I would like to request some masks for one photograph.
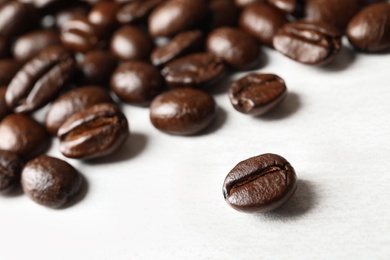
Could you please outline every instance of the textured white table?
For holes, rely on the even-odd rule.
[[[390,55],[357,55],[345,47],[337,60],[327,67],[311,67],[298,64],[269,49],[265,49],[265,66],[258,71],[278,74],[286,81],[290,94],[281,106],[262,118],[254,118],[240,114],[233,109],[226,94],[227,80],[213,91],[219,106],[219,118],[205,135],[191,137],[170,136],[155,130],[149,122],[148,109],[123,106],[131,127],[132,135],[119,155],[92,163],[82,163],[75,160],[67,160],[84,174],[88,185],[77,203],[63,210],[52,210],[35,204],[23,195],[0,197],[1,226],[0,245],[0,259],[227,259],[390,259],[390,69]],[[236,212],[225,203],[222,194],[222,183],[227,173],[242,159],[268,152],[276,153],[285,157],[295,167],[299,180],[297,193],[286,205],[272,213],[253,215]],[[50,154],[61,157],[54,142]]]

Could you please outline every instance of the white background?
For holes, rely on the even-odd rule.
[[[132,136],[116,156],[92,162],[68,161],[84,175],[87,185],[74,204],[64,209],[54,210],[38,205],[22,194],[0,197],[0,259],[242,259],[390,259],[390,54],[375,55],[357,54],[345,47],[333,63],[324,67],[311,67],[296,63],[271,50],[264,48],[263,65],[258,71],[278,74],[286,81],[290,94],[280,106],[266,116],[255,118],[235,112],[226,93],[230,78],[212,89],[219,106],[218,119],[204,134],[191,137],[171,136],[158,131],[150,124],[148,109],[125,105],[124,109],[130,123]],[[280,154],[294,166],[299,180],[296,194],[288,203],[274,212],[254,215],[237,212],[228,206],[222,196],[222,184],[227,173],[241,160],[267,152]],[[49,153],[63,158],[57,150],[58,145],[55,141]],[[233,77],[238,77],[246,73],[238,73]]]

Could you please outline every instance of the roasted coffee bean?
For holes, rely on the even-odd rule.
[[[301,63],[313,65],[316,64],[323,64],[331,61],[340,50],[341,48],[341,36],[337,29],[331,26],[326,24],[298,21],[296,22],[288,23],[278,30],[273,39],[273,44],[275,49],[289,58]]]
[[[161,94],[152,101],[150,108],[150,119],[153,125],[162,132],[175,135],[190,135],[197,134],[211,124],[216,115],[216,103],[212,96],[200,90],[189,88],[178,88]]]
[[[201,30],[195,30],[193,31],[188,31],[182,32],[178,34],[167,44],[162,46],[156,47],[153,51],[151,55],[151,62],[156,66],[166,65],[165,64],[179,57],[197,50],[200,50],[204,40]]]
[[[273,37],[278,29],[284,25],[287,21],[285,14],[279,10],[273,7],[262,3],[258,3],[247,6],[243,11],[240,17],[239,24],[242,29],[251,35],[256,39],[262,44],[272,47],[272,41]]]
[[[244,7],[250,5],[250,4],[259,3],[263,3],[267,0],[235,0],[235,4],[240,7]]]
[[[6,87],[0,87],[0,122],[6,116],[11,113],[11,111],[6,104],[5,99]]]
[[[46,48],[50,46],[57,45],[61,43],[60,38],[58,32],[51,30],[38,30],[40,31],[35,31],[25,34],[18,38],[13,47],[13,55],[15,59],[24,62],[29,60],[38,54]]]
[[[38,23],[38,14],[36,9],[30,4],[17,1],[10,1],[0,6],[0,36],[6,37],[18,35],[28,30],[34,26]]]
[[[157,94],[161,92],[164,86],[164,81],[159,71],[153,66],[147,63],[140,61],[130,61],[121,64],[115,71],[112,76],[110,86],[114,93],[123,101],[130,104],[142,106],[147,106]]]
[[[237,111],[255,116],[260,116],[271,110],[283,100],[287,94],[287,89],[284,81],[276,75],[272,74],[266,74],[252,73],[243,77],[232,84],[229,90],[229,97],[232,104]]]
[[[128,122],[125,116],[116,105],[107,103],[100,103],[87,108],[73,115],[64,122],[59,129],[57,134],[60,140],[60,150],[66,157],[84,159],[88,159],[106,156],[116,151],[125,141],[129,135],[129,129]]]
[[[378,3],[367,7],[354,16],[348,25],[346,32],[349,41],[356,49],[364,51],[371,52],[383,51],[390,48],[390,2],[385,2],[383,3]]]
[[[28,162],[23,169],[21,176],[21,183],[23,190],[28,197],[37,203],[52,208],[59,208],[65,205],[74,196],[78,193],[82,185],[83,179],[77,170],[67,162],[57,158],[43,155]]]
[[[293,195],[297,186],[297,177],[293,167],[285,158],[275,154],[264,154],[250,158],[239,163],[228,173],[223,185],[223,194],[226,201],[230,206],[239,211],[246,212],[265,212],[273,210],[279,207],[290,199]]]
[[[117,30],[112,37],[110,45],[111,51],[115,56],[122,60],[145,60],[149,58],[153,45],[151,38],[143,31],[137,27],[128,25],[126,25]]]
[[[24,159],[29,159],[37,156],[43,153],[48,147],[50,143],[50,137],[43,126],[33,119],[23,114],[10,114],[1,121],[0,126],[0,149],[16,153],[16,154]]]
[[[6,38],[0,38],[0,59],[2,59],[6,58],[10,56],[10,49],[9,44]]]
[[[12,59],[3,59],[5,60],[0,60],[0,86],[6,86],[10,83],[12,79],[22,66],[22,63]]]
[[[235,69],[247,69],[252,68],[258,63],[259,59],[260,49],[258,43],[250,35],[243,31],[239,29],[228,27],[222,27],[217,29],[216,29],[209,34],[206,43],[207,51],[212,54],[223,59],[229,66]]]
[[[154,8],[164,1],[165,0],[139,0],[135,1],[131,1],[123,6],[117,13],[117,19],[120,23],[125,24],[132,23],[146,18]]]
[[[306,0],[268,0],[268,3],[278,9],[287,14],[298,16],[302,14],[304,2]]]
[[[205,0],[190,1],[186,0],[168,0],[161,4],[155,9],[154,9],[149,18],[149,33],[154,37],[171,37],[182,31],[184,31],[192,28],[198,24],[206,17],[207,13],[207,6]]]
[[[12,1],[10,0],[0,0],[0,6],[1,6],[6,3]]]
[[[96,104],[103,103],[114,103],[110,95],[107,90],[101,87],[97,86],[85,86],[81,87],[67,91],[54,101],[49,110],[46,117],[45,124],[46,128],[52,135],[56,135],[59,128],[70,116],[85,109],[86,108]]]
[[[229,0],[210,0],[208,4],[208,17],[206,20],[206,28],[210,31],[223,26],[234,26],[237,24],[239,13],[239,8],[235,5],[233,1]]]
[[[14,153],[8,151],[0,150],[0,193],[4,194],[9,192],[18,186],[20,182],[20,175],[24,165],[23,161]]]
[[[6,94],[6,101],[8,106],[12,108],[16,112],[31,112],[37,110],[51,101],[73,74],[75,67],[75,62],[71,55],[60,46],[53,46],[44,50],[38,55],[25,64],[12,80],[8,87]]]
[[[109,82],[112,73],[115,69],[118,62],[116,58],[110,53],[106,51],[98,50],[92,50],[94,51],[87,52],[79,63],[78,65],[79,75],[80,76],[79,83],[83,85],[94,85],[107,86]]]
[[[93,24],[103,29],[104,30],[111,30],[117,26],[118,22],[116,18],[116,15],[120,8],[120,5],[114,2],[107,1],[103,1],[98,3],[91,9],[91,10],[88,16],[89,21]]]
[[[86,17],[88,14],[90,9],[88,5],[81,2],[76,2],[78,3],[73,3],[73,4],[58,11],[55,15],[56,26],[61,29],[62,25],[68,21],[81,16],[82,17]]]
[[[184,87],[193,87],[195,88],[208,86],[209,85],[222,77],[225,71],[225,66],[222,59],[218,58],[211,54],[207,53],[194,53],[174,60],[168,63],[161,72],[164,77],[166,82],[169,86],[173,88]]]
[[[39,8],[44,8],[50,6],[55,5],[55,4],[60,2],[60,0],[26,0],[28,1],[24,0],[24,1],[32,4],[36,7]]]

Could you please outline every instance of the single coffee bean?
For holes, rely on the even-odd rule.
[[[50,46],[57,45],[61,43],[60,38],[58,32],[51,30],[39,30],[37,31],[33,31],[23,35],[17,39],[14,44],[12,52],[15,59],[20,61],[25,62],[37,55],[46,48]]]
[[[284,25],[287,21],[285,14],[279,10],[269,5],[262,3],[256,3],[246,7],[241,14],[239,22],[240,27],[256,39],[262,44],[272,47],[272,40],[277,30]]]
[[[73,3],[70,5],[64,8],[59,10],[55,15],[56,26],[60,29],[63,25],[63,24],[70,20],[72,20],[75,18],[88,16],[89,11],[90,7],[88,5],[81,2],[76,2],[78,3]]]
[[[195,53],[174,60],[168,63],[161,72],[164,77],[166,82],[169,86],[173,88],[188,87],[192,87],[196,88],[200,87],[204,87],[212,83],[221,78],[225,71],[225,66],[222,60],[209,53]]]
[[[90,106],[101,103],[114,103],[110,95],[107,90],[101,87],[97,86],[85,86],[81,87],[67,91],[54,101],[50,107],[46,117],[45,124],[47,130],[53,135],[57,135],[57,132],[61,125],[71,116],[76,113],[81,111]]]
[[[296,16],[300,16],[302,13],[305,0],[268,0],[268,3],[278,9],[287,14],[293,15]]]
[[[123,6],[117,13],[117,19],[120,23],[125,24],[132,23],[137,21],[144,20],[152,11],[152,10],[165,0],[137,0],[135,1],[131,1]]]
[[[251,4],[258,3],[263,3],[267,0],[235,0],[235,4],[240,7],[242,8],[247,6]]]
[[[189,0],[168,0],[161,4],[155,9],[153,11],[149,17],[149,30],[150,34],[154,37],[171,37],[182,31],[190,29],[197,25],[206,17],[207,13],[207,6],[205,0],[187,1]]]
[[[197,134],[211,124],[216,115],[216,103],[212,96],[200,90],[189,88],[180,88],[178,89],[174,89],[159,95],[152,101],[150,108],[150,119],[153,125],[162,132],[175,135],[190,135]]]
[[[93,24],[103,29],[104,30],[111,30],[117,26],[118,22],[116,18],[116,15],[120,8],[120,5],[114,2],[106,1],[102,1],[93,6],[88,16],[89,21]]]
[[[250,35],[243,31],[239,29],[228,27],[222,27],[217,29],[216,29],[209,34],[206,43],[207,51],[212,54],[223,59],[229,66],[235,69],[247,69],[252,68],[258,63],[259,59],[260,49],[258,43]]]
[[[59,208],[65,205],[74,196],[78,193],[82,185],[83,179],[77,170],[67,162],[57,158],[43,155],[28,162],[23,169],[21,176],[21,183],[23,190],[28,197],[37,203],[52,208]]]
[[[3,59],[5,60],[0,60],[0,86],[6,86],[10,83],[12,79],[22,66],[22,63],[12,59]]]
[[[323,64],[331,61],[341,49],[341,36],[338,30],[330,25],[326,24],[298,21],[285,24],[282,28],[279,29],[273,39],[274,48],[281,53],[289,58],[301,63],[312,65],[319,64]]]
[[[59,91],[71,77],[75,69],[75,62],[72,56],[60,46],[54,46],[47,48],[38,55],[25,64],[12,80],[9,85],[6,94],[6,101],[8,106],[12,108],[16,112],[32,112],[42,107],[52,100]]]
[[[11,111],[6,104],[5,99],[6,87],[0,87],[0,122],[6,116],[11,113]]]
[[[115,71],[112,76],[110,86],[114,93],[123,101],[130,104],[142,106],[147,106],[157,94],[161,92],[164,86],[164,81],[158,69],[147,63],[140,61],[129,61],[121,64]]]
[[[100,103],[87,108],[79,112],[74,114],[63,123],[59,129],[57,135],[60,141],[60,151],[67,157],[71,158],[88,159],[106,156],[116,151],[125,141],[129,135],[129,129],[128,122],[125,116],[116,105],[107,103]]]
[[[122,60],[128,61],[129,60],[144,60],[148,59],[150,54],[153,47],[152,41],[148,35],[143,31],[137,27],[134,26],[126,25],[117,30],[114,34],[111,39],[110,48],[112,53],[117,57]]]
[[[264,154],[250,158],[239,163],[228,173],[223,185],[223,194],[226,201],[230,206],[239,211],[246,212],[265,212],[273,210],[277,208],[289,200],[293,195],[297,186],[297,177],[293,167],[285,158],[275,154]]]
[[[21,34],[26,31],[34,27],[38,22],[38,13],[34,6],[30,4],[17,1],[10,1],[0,6],[0,36],[6,37],[15,36]]]
[[[229,97],[232,104],[236,110],[242,113],[255,116],[259,116],[264,114],[271,110],[283,100],[287,94],[287,89],[284,81],[276,75],[272,74],[265,74],[253,73],[245,76],[234,82],[229,89]]]
[[[349,41],[356,49],[369,52],[373,52],[382,51],[386,50],[390,48],[390,2],[383,2],[372,5],[365,8],[356,15],[353,18],[348,25],[346,32]]]
[[[156,47],[153,51],[151,55],[151,60],[154,66],[159,66],[164,65],[173,60],[186,54],[190,53],[194,51],[200,50],[203,43],[203,33],[199,30],[195,30],[193,31],[188,31],[182,32],[178,34],[167,44],[162,46]]]
[[[33,119],[23,114],[10,114],[1,121],[0,126],[0,149],[16,153],[16,154],[24,159],[30,159],[35,157],[45,152],[49,145],[50,141],[50,137],[43,126]]]
[[[208,16],[206,20],[206,27],[208,31],[210,31],[223,26],[236,26],[238,20],[239,14],[239,8],[235,5],[233,1],[229,0],[210,0],[208,3]]]
[[[20,181],[20,175],[24,165],[23,161],[14,153],[8,151],[0,150],[0,194],[8,193],[19,185]]]
[[[0,59],[2,59],[6,58],[10,56],[10,47],[8,42],[6,38],[1,38],[0,36]]]

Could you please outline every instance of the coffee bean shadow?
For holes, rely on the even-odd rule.
[[[82,179],[82,183],[79,192],[66,203],[61,207],[57,209],[60,210],[64,210],[73,206],[77,204],[83,200],[87,195],[89,188],[89,183],[87,179],[86,179],[84,175],[80,174]]]
[[[215,132],[221,128],[225,123],[227,119],[228,114],[223,108],[219,107],[217,109],[217,114],[214,120],[209,127],[208,127],[199,133],[193,136],[202,136],[210,134]]]
[[[347,46],[343,46],[340,51],[340,53],[336,56],[334,60],[329,63],[319,67],[321,69],[326,70],[324,71],[334,72],[343,71],[350,67],[356,59],[356,53],[351,47]]]
[[[300,98],[298,94],[294,92],[289,92],[285,99],[277,106],[267,113],[261,116],[257,117],[258,118],[262,120],[268,121],[279,120],[290,117],[291,116],[295,113],[302,107],[302,103]]]
[[[231,85],[235,80],[231,75],[234,72],[229,71],[228,73],[227,71],[227,76],[215,83],[215,85],[209,88],[206,92],[207,92],[212,95],[218,95],[227,93],[229,88]]]

